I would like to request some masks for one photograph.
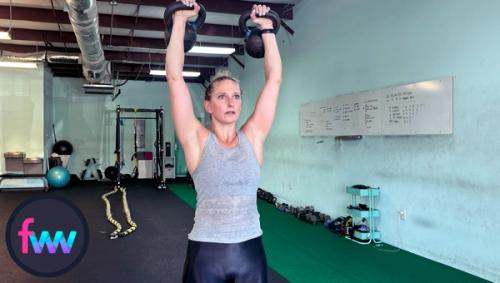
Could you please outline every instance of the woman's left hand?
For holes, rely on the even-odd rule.
[[[258,25],[260,29],[273,29],[273,23],[270,19],[262,17],[257,17],[259,16],[263,16],[267,14],[270,10],[269,6],[263,5],[259,5],[255,4],[252,9],[251,15],[250,15],[252,22],[253,22]]]

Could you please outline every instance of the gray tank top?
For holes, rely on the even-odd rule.
[[[188,234],[189,239],[195,241],[225,243],[239,243],[262,235],[256,201],[256,193],[260,179],[260,167],[250,142],[242,132],[238,131],[239,144],[229,149],[219,144],[214,134],[210,131],[200,161],[192,176],[197,194],[197,199],[193,230]]]

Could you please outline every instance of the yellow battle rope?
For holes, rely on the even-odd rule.
[[[115,186],[113,190],[109,192],[102,195],[101,198],[105,202],[106,208],[106,212],[107,220],[117,228],[113,232],[109,234],[109,239],[115,239],[119,237],[124,237],[131,233],[137,229],[137,224],[132,220],[130,212],[128,205],[127,197],[126,188],[118,186]],[[124,212],[126,216],[127,222],[130,226],[127,230],[121,232],[122,228],[120,223],[113,218],[111,211],[111,205],[107,197],[118,192],[119,189],[122,193],[122,199]]]

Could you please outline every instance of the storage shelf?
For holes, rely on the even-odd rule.
[[[376,230],[372,232],[372,236],[370,238],[370,232],[366,232],[354,231],[354,232],[353,236],[359,240],[380,239],[381,235],[382,234],[378,231]]]
[[[369,210],[365,210],[351,209],[348,208],[347,210],[350,215],[354,217],[368,218],[370,217],[370,212]],[[377,209],[372,209],[372,215],[371,215],[373,218],[377,218],[380,217],[380,211]]]
[[[375,188],[359,189],[348,186],[347,188],[346,186],[346,192],[354,195],[366,197],[370,195],[370,191],[371,191],[373,196],[379,196],[380,192],[380,190],[379,188]]]
[[[380,195],[380,188],[376,187],[356,188],[352,186],[347,186],[345,191],[351,195],[351,205],[347,209],[348,213],[351,215],[353,224],[354,226],[360,220],[366,224],[369,228],[369,231],[364,232],[355,230],[352,235],[353,235],[352,240],[360,244],[370,244],[371,242],[380,243],[381,241],[381,233],[376,228],[375,220],[381,216],[381,212],[377,209],[374,208],[375,204],[375,200],[374,199]],[[359,207],[359,198],[364,198],[363,204],[364,202],[368,208],[367,210],[356,209]],[[361,218],[365,218],[362,221]]]

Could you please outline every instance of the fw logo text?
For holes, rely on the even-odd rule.
[[[67,239],[62,231],[55,231],[53,239],[48,231],[42,230],[37,238],[35,231],[29,230],[29,225],[35,223],[35,217],[28,217],[23,221],[21,229],[17,233],[21,240],[21,250],[22,254],[29,254],[29,243],[31,243],[32,249],[35,254],[41,254],[46,246],[49,254],[55,254],[59,246],[60,246],[63,254],[68,254],[70,253],[77,235],[77,232],[73,230],[69,232],[68,238]]]

